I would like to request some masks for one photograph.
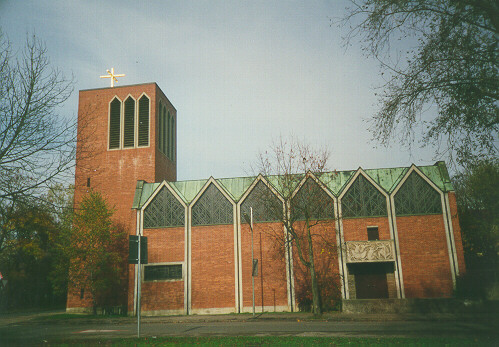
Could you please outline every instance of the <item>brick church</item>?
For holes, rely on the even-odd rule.
[[[248,312],[252,311],[252,286],[251,231],[242,214],[254,209],[254,255],[259,260],[257,276],[254,281],[256,311],[298,311],[306,272],[301,265],[295,248],[290,246],[280,249],[269,230],[278,230],[285,238],[285,231],[279,220],[260,204],[258,197],[263,192],[272,197],[273,206],[293,205],[293,201],[285,201],[274,178],[261,176],[185,181],[177,181],[177,111],[156,83],[142,84],[80,91],[78,115],[78,151],[75,174],[75,207],[90,188],[99,191],[116,210],[114,218],[125,226],[131,235],[142,235],[148,237],[148,264],[142,265],[140,279],[136,265],[128,265],[128,312],[135,315],[137,304],[137,285],[140,280],[142,289],[141,312],[146,315]],[[316,175],[309,173],[299,177],[293,199],[306,189],[320,191],[321,202],[331,208],[315,219],[321,220],[319,233],[328,240],[329,252],[318,247],[316,260],[333,280],[326,283],[344,299],[385,298],[427,298],[452,296],[457,276],[465,270],[463,251],[455,196],[445,164],[437,161],[434,165],[345,171]],[[73,312],[90,311],[91,303],[76,290],[69,290],[66,311]]]

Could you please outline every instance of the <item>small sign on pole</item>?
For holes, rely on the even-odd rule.
[[[138,250],[139,240],[139,236],[133,235],[129,235],[129,259],[128,264],[138,264],[138,260],[139,254]],[[141,236],[140,244],[141,248],[140,255],[140,264],[148,264],[147,240],[147,237]]]
[[[147,237],[134,235],[129,235],[129,264],[137,264],[137,276],[138,280],[137,287],[137,336],[140,337],[140,322],[141,300],[141,265],[149,263],[148,262],[147,241]]]
[[[258,259],[253,259],[253,263],[252,276],[254,277],[258,277]]]

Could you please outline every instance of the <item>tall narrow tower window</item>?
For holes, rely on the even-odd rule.
[[[171,122],[171,153],[170,157],[172,161],[175,161],[175,121],[173,116],[172,115]]]
[[[135,100],[131,97],[126,99],[124,106],[124,147],[127,148],[134,147],[135,143]]]
[[[149,146],[149,106],[150,102],[149,98],[144,94],[139,100],[138,125],[138,146]]]
[[[120,144],[121,122],[121,102],[118,98],[114,98],[110,105],[109,126],[109,149],[113,149],[120,148]]]
[[[169,110],[166,114],[166,110],[165,112],[165,120],[164,124],[165,138],[165,150],[164,152],[167,157],[169,157],[170,145],[170,131],[169,133],[170,125],[170,118],[171,118]]]
[[[164,142],[163,137],[164,139],[163,126],[163,107],[160,101],[158,111],[158,121],[159,123],[158,128],[159,136],[158,134],[159,150],[162,152],[164,152]]]

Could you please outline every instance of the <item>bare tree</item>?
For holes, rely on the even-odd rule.
[[[72,169],[74,165],[76,138],[76,120],[59,116],[57,110],[68,98],[73,90],[73,81],[65,78],[61,72],[51,67],[45,45],[35,36],[28,37],[23,50],[13,55],[10,41],[0,32],[0,201],[7,202],[29,196],[41,196],[51,187],[72,177]]]
[[[335,233],[320,226],[334,225],[334,205],[333,200],[326,192],[320,178],[329,175],[328,166],[329,152],[327,148],[316,149],[293,138],[287,141],[280,137],[271,147],[269,151],[261,152],[255,169],[263,175],[266,179],[284,199],[284,205],[278,204],[271,190],[261,190],[258,197],[260,201],[257,213],[261,210],[270,211],[273,216],[272,220],[278,220],[286,232],[285,238],[278,230],[274,235],[274,239],[280,241],[283,245],[283,249],[290,247],[296,252],[300,261],[310,276],[309,281],[312,294],[312,313],[317,314],[322,314],[321,293],[318,278],[316,252],[333,247],[335,252],[334,242],[329,242],[330,238],[335,239]]]
[[[413,1],[379,0],[351,0],[351,6],[343,23],[352,25],[347,40],[349,44],[354,37],[359,37],[366,55],[373,57],[380,62],[382,73],[388,80],[381,88],[379,112],[372,119],[371,131],[374,140],[386,145],[395,137],[402,144],[411,146],[415,139],[415,130],[421,131],[421,146],[434,146],[437,156],[447,155],[451,163],[465,164],[478,156],[484,158],[497,156],[497,144],[499,125],[498,97],[499,93],[499,38],[499,6],[497,1],[483,0],[419,0]]]

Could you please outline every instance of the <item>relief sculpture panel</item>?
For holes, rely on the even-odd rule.
[[[379,262],[394,261],[395,259],[393,240],[382,240],[380,241],[350,241],[346,242],[347,262],[351,263],[370,262]]]

